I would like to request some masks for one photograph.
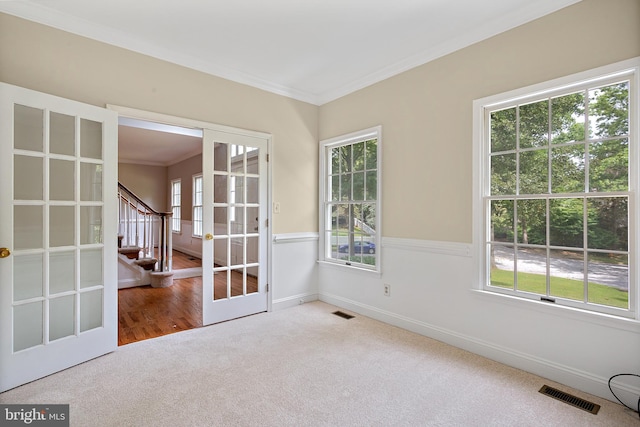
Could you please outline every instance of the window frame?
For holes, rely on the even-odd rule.
[[[199,173],[192,176],[192,237],[199,238],[203,238],[203,174]],[[197,184],[196,186],[197,181],[200,181],[200,185],[199,198],[200,204],[197,203],[198,197]],[[200,224],[199,228],[201,233],[197,234],[196,231],[196,223]],[[195,219],[199,216],[195,215],[198,210],[200,212],[199,219]]]
[[[181,234],[181,200],[182,192],[181,179],[174,179],[170,181],[170,197],[172,218],[171,219],[171,229],[172,233],[177,234]],[[179,191],[177,194],[177,198],[178,204],[175,204],[176,200],[176,184]]]
[[[576,309],[588,314],[607,315],[622,319],[639,319],[640,294],[638,281],[640,266],[640,257],[637,246],[640,242],[640,201],[638,195],[640,171],[640,145],[638,127],[640,123],[640,57],[583,72],[476,100],[473,103],[473,219],[474,289],[490,296],[506,296],[512,301],[528,301],[554,308]],[[490,115],[486,111],[495,111],[530,100],[563,95],[576,92],[589,86],[607,85],[622,80],[629,80],[629,179],[628,200],[628,247],[629,309],[625,309],[582,303],[575,304],[561,298],[556,298],[551,305],[538,294],[527,294],[526,292],[490,286],[488,245],[491,222],[490,204],[491,200],[491,178]]]
[[[319,262],[326,265],[331,265],[366,272],[381,274],[382,208],[382,127],[381,125],[320,141],[319,148]],[[331,211],[329,207],[331,203],[329,199],[331,188],[330,153],[333,148],[350,145],[366,141],[376,138],[376,192],[375,207],[376,211],[375,226],[375,238],[371,239],[375,245],[375,266],[363,263],[345,261],[331,256],[331,239],[327,238],[331,229]],[[353,202],[352,193],[349,201]]]

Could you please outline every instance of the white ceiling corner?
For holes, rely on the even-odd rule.
[[[237,82],[317,105],[321,105],[407,70],[580,1],[574,0],[274,0],[267,2],[260,0],[113,0],[101,2],[82,0],[0,0],[0,11]]]

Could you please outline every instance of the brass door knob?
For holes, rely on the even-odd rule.
[[[213,239],[213,235],[209,233],[208,232],[205,236],[206,241],[207,240],[211,240]]]
[[[4,248],[0,248],[0,258],[4,258],[9,257],[11,253],[9,249],[2,247]]]

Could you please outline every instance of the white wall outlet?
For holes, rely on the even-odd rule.
[[[273,213],[275,214],[279,214],[280,212],[280,202],[273,202]]]
[[[386,296],[390,296],[390,285],[388,284],[384,284],[384,295]]]

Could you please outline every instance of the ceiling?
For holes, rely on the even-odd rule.
[[[321,105],[387,78],[572,4],[580,0],[214,0],[118,0],[98,1],[76,0],[0,0],[0,11],[261,89],[317,105]],[[179,128],[159,128],[151,123],[124,120],[119,127],[119,162],[169,166],[201,152],[201,136]]]
[[[317,105],[322,104],[572,4],[580,0],[231,0],[118,0],[98,1],[76,0],[0,0],[0,11],[175,63],[214,75]]]
[[[124,117],[120,117],[118,131],[118,162],[123,163],[157,166],[169,166],[194,156],[202,152],[202,131],[143,121]]]

